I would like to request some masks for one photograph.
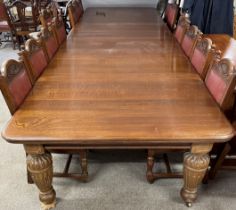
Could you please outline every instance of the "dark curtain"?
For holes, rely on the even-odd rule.
[[[221,33],[225,33],[231,35],[233,35],[233,23],[234,17],[233,0],[213,0],[212,7],[212,15],[211,15],[209,31],[211,33],[217,33],[217,34]]]
[[[226,34],[233,35],[233,0],[185,0],[184,6],[183,9],[188,11],[190,14],[190,19],[192,24],[198,26],[200,30],[204,33],[211,34]]]

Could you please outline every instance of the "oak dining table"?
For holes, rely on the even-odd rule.
[[[184,181],[181,195],[186,205],[191,206],[197,196],[197,188],[203,178],[209,163],[209,154],[214,143],[230,141],[234,134],[233,129],[210,94],[172,34],[157,12],[154,8],[89,8],[85,12],[81,20],[71,32],[33,88],[21,107],[12,117],[2,132],[3,138],[11,143],[24,145],[27,156],[27,166],[39,191],[40,201],[44,210],[56,206],[56,194],[52,185],[53,161],[50,152],[53,149],[130,149],[131,154],[133,149],[151,149],[168,147],[177,148],[185,146],[189,148],[189,152],[184,155]]]

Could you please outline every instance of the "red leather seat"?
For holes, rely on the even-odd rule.
[[[168,4],[166,9],[165,16],[166,21],[171,30],[173,30],[175,26],[179,10],[179,8],[177,4]]]
[[[179,19],[177,27],[175,31],[175,34],[174,35],[178,42],[181,44],[183,40],[185,34],[187,30],[190,26],[190,20],[187,18],[183,16],[182,15]]]
[[[84,13],[83,6],[81,0],[73,0],[69,2],[67,6],[68,10],[69,17],[71,26],[72,28],[79,22],[81,15],[82,17],[83,11]]]
[[[221,60],[214,63],[211,68],[208,72],[205,81],[206,86],[213,97],[219,105],[221,107],[222,111],[230,110],[233,106],[234,100],[234,94],[233,96],[235,85],[236,87],[236,71],[233,64],[230,60],[225,58]]]
[[[64,23],[60,17],[58,17],[53,20],[53,24],[52,27],[54,28],[58,44],[59,45],[61,45],[65,40],[67,36],[66,37],[66,32]]]
[[[55,54],[59,46],[57,42],[57,39],[55,33],[53,31],[52,27],[43,27],[41,30],[39,37],[42,39],[43,43],[45,46],[49,60],[51,60]]]
[[[11,30],[9,26],[7,21],[0,21],[0,31],[2,32],[6,31],[10,31]]]
[[[21,62],[14,60],[9,60],[2,64],[2,69],[0,77],[0,87],[3,95],[5,99],[11,113],[12,115],[19,108],[30,91],[32,87],[32,84],[29,77],[29,73],[26,68],[23,62]]]
[[[196,46],[194,49],[193,54],[191,58],[191,62],[194,67],[201,77],[203,79],[205,79],[210,63],[212,59],[212,42],[211,40],[207,38],[203,38],[197,42]]]
[[[42,48],[40,49],[35,52],[29,57],[29,61],[35,73],[36,77],[40,77],[39,76],[43,71],[46,68],[47,64],[47,59],[45,55],[45,53]]]
[[[25,44],[25,50],[19,53],[19,54],[26,64],[28,69],[31,73],[32,77],[31,76],[31,80],[33,84],[42,73],[48,64],[48,59],[46,50],[43,45],[41,41],[37,41],[33,39],[29,39]]]
[[[185,34],[181,45],[184,52],[189,58],[191,57],[192,53],[198,38],[199,38],[200,34],[200,32],[196,26],[193,25],[191,26],[190,27]]]

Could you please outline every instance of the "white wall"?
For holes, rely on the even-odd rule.
[[[125,7],[156,7],[157,3],[160,0],[82,0],[83,2],[84,8],[91,7],[114,7],[118,6]]]

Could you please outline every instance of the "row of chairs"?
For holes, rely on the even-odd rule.
[[[199,29],[195,26],[190,24],[188,17],[181,15],[176,26],[174,19],[178,17],[178,6],[174,4],[168,4],[165,14],[165,19],[171,31],[174,30],[174,35],[177,41],[180,45],[185,55],[187,56],[195,70],[204,82],[211,95],[229,120],[234,125],[233,113],[235,108],[235,99],[236,75],[236,71],[233,61],[223,57],[217,47],[212,41],[212,40],[203,35]],[[182,177],[182,174],[178,173],[172,173],[168,157],[165,153],[170,152],[177,151],[181,152],[186,151],[190,148],[182,146],[184,147],[172,149],[167,148],[156,150],[148,150],[147,171],[147,180],[151,183],[157,178],[167,177],[171,178],[176,177]],[[216,172],[219,168],[230,147],[228,143],[224,145],[217,145],[213,147],[222,147],[221,153],[218,153],[217,161],[211,160],[210,164],[211,168],[208,174],[210,174],[210,178],[214,178]],[[155,155],[164,153],[164,157],[167,173],[154,173],[153,171],[154,159]],[[209,178],[206,175],[205,181]],[[217,149],[213,149],[215,152]]]
[[[164,19],[166,22],[171,31],[173,31],[175,29],[176,25],[176,21],[179,15],[179,6],[177,4],[173,3],[169,4],[167,4],[167,6],[164,13],[165,13],[164,15]]]
[[[42,27],[40,32],[35,39],[31,38],[26,41],[24,50],[18,53],[20,58],[16,60],[11,59],[3,63],[1,70],[0,79],[0,88],[5,100],[8,107],[12,115],[18,110],[23,103],[25,99],[29,94],[35,83],[40,76],[45,70],[55,55],[60,46],[65,42],[66,38],[66,32],[63,20],[58,13],[57,16],[52,18],[50,24],[46,24]],[[87,176],[87,165],[83,165],[82,170],[82,179],[80,174],[69,174],[68,172],[72,156],[69,151],[69,156],[63,173],[54,173],[54,176],[59,177],[72,177],[84,180],[86,180]],[[77,152],[81,157],[85,158],[86,151],[81,150]],[[32,183],[32,180],[28,172],[28,183]],[[78,17],[81,17],[81,12],[77,13]],[[65,153],[63,152],[57,151],[54,153]]]
[[[13,46],[14,50],[17,43],[19,47],[19,49],[21,49],[21,45],[25,40],[29,34],[33,32],[38,31],[40,23],[39,18],[39,16],[41,9],[52,3],[54,1],[27,0],[29,1],[23,0],[5,1],[1,0],[0,3],[0,32],[6,32],[10,34],[11,40],[13,42]]]
[[[37,79],[42,73],[54,55],[58,48],[60,44],[59,36],[59,32],[56,27],[56,23],[50,28],[42,28],[41,35],[38,40],[32,39],[27,40],[25,44],[25,50],[19,53],[19,61],[13,60],[12,59],[5,62],[2,66],[1,73],[0,77],[1,81],[0,83],[2,92],[5,99],[12,115],[20,107],[30,90],[35,83]],[[24,89],[24,85],[26,85],[22,82],[22,72],[24,75],[24,80],[30,81],[30,86],[28,85],[26,87],[32,87],[25,92],[22,92],[19,100],[18,92],[15,92],[13,87],[11,90],[12,82],[16,86],[18,90]]]
[[[14,1],[10,4],[7,4],[1,0],[0,3],[0,32],[9,33],[9,38],[13,43],[14,50],[16,43],[21,51],[22,43],[29,37],[37,35],[39,30],[38,30],[41,26],[46,27],[50,25],[53,19],[59,14],[62,18],[65,25],[69,20],[70,24],[69,30],[74,27],[76,23],[78,23],[83,13],[83,6],[81,0],[71,0],[67,3],[66,10],[63,15],[63,12],[56,1],[47,1],[44,7],[41,6],[42,1],[38,1],[32,0],[31,4],[32,16],[27,15],[27,9],[29,6],[26,2],[18,0]]]

